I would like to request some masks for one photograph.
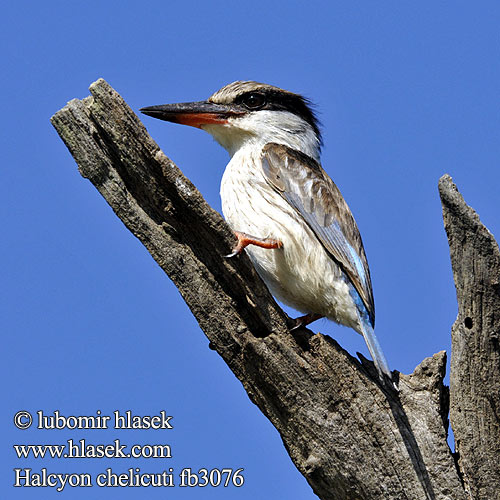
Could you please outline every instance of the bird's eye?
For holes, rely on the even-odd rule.
[[[264,95],[259,93],[251,93],[247,95],[246,95],[242,101],[243,104],[249,109],[254,110],[262,108],[266,103],[266,100]]]

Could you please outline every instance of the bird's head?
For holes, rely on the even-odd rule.
[[[318,121],[308,100],[302,96],[270,85],[249,81],[236,81],[217,91],[206,101],[160,105],[147,107],[140,110],[144,114],[163,120],[193,126],[207,131],[232,155],[242,147],[263,145],[269,142],[281,143],[301,151],[318,160],[322,142]]]

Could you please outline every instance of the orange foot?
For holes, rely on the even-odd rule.
[[[271,238],[258,238],[247,234],[242,232],[235,231],[234,233],[238,240],[237,244],[234,248],[232,253],[225,257],[230,258],[240,254],[248,245],[254,245],[258,246],[262,248],[270,249],[281,248],[283,245],[281,241]]]
[[[301,327],[304,327],[313,322],[323,317],[322,315],[314,313],[310,313],[303,316],[301,316],[295,319],[296,324],[292,327],[290,331],[292,331]]]

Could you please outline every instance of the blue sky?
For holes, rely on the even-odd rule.
[[[1,443],[2,497],[7,498],[165,498],[273,498],[312,499],[316,497],[289,459],[276,431],[249,400],[241,386],[209,344],[173,285],[134,237],[124,227],[90,183],[79,176],[76,166],[48,119],[70,99],[86,97],[90,83],[103,76],[133,108],[176,101],[202,100],[225,84],[238,79],[255,79],[305,94],[316,103],[324,133],[323,165],[345,196],[360,226],[372,274],[377,316],[376,331],[392,369],[409,374],[423,358],[450,346],[450,331],[457,309],[437,187],[438,177],[447,172],[493,234],[500,234],[498,194],[500,148],[498,90],[500,86],[499,3],[386,1],[280,2],[260,2],[10,2],[3,6],[2,27],[2,165],[3,236],[0,249],[3,264],[1,297],[3,405]],[[61,493],[45,488],[12,488],[15,467],[59,473],[100,473],[110,466],[116,473],[138,466],[142,472],[207,468],[244,468],[245,485],[240,488],[67,488]],[[219,183],[228,156],[207,133],[142,117],[150,133],[215,208],[220,210]],[[69,415],[108,415],[117,410],[152,416],[163,410],[174,417],[172,430],[17,430],[11,420],[18,410]],[[12,444],[59,444],[84,438],[90,443],[170,444],[173,459],[156,459],[16,459]],[[361,337],[347,329],[321,320],[312,329],[332,336],[352,353],[367,352]]]

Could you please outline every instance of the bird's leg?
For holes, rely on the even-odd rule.
[[[292,331],[301,327],[304,327],[313,322],[323,317],[322,315],[314,313],[310,313],[299,317],[295,319],[296,324],[292,327],[290,331]]]
[[[234,231],[235,235],[238,241],[236,246],[233,248],[233,252],[225,257],[229,258],[240,254],[248,245],[255,245],[267,249],[274,249],[282,247],[282,242],[276,239],[270,238],[258,238],[247,234],[242,232]]]

